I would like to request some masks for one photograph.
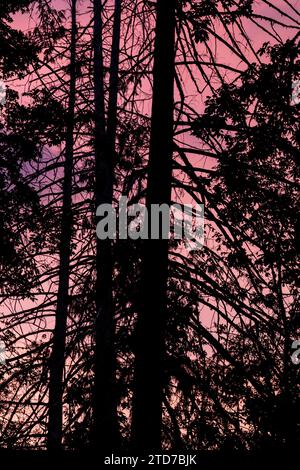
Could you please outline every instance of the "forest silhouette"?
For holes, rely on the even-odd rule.
[[[0,315],[0,454],[43,463],[46,455],[58,455],[65,463],[76,462],[77,455],[132,455],[160,453],[202,454],[203,462],[219,461],[221,455],[253,456],[262,453],[292,455],[300,445],[299,354],[295,341],[300,339],[299,302],[299,250],[300,64],[299,60],[300,14],[296,0],[21,0],[0,2],[0,244]],[[188,251],[183,239],[100,239],[96,234],[98,206],[106,204],[116,207],[121,197],[126,197],[129,205],[144,204],[151,215],[151,205],[203,204],[205,218],[204,247]],[[149,214],[149,230],[154,222]]]

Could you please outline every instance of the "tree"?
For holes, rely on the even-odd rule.
[[[298,72],[298,51],[297,37],[272,47],[266,43],[259,53],[268,57],[264,64],[246,70],[238,84],[221,87],[215,97],[207,100],[206,111],[202,117],[194,122],[194,131],[197,136],[210,143],[212,150],[218,148],[219,162],[216,173],[206,194],[208,210],[215,214],[214,224],[219,225],[219,220],[229,233],[217,237],[225,243],[219,249],[225,262],[225,272],[232,272],[232,281],[221,282],[222,276],[218,270],[218,285],[226,288],[235,295],[240,304],[234,307],[238,314],[242,310],[245,317],[239,326],[235,321],[235,327],[241,336],[238,342],[235,335],[225,334],[231,318],[225,310],[217,333],[222,337],[224,333],[228,342],[227,350],[237,362],[243,361],[244,373],[231,371],[226,380],[232,393],[241,394],[248,425],[253,425],[255,438],[251,442],[252,446],[272,445],[295,449],[299,438],[297,429],[298,417],[296,410],[298,403],[298,374],[291,362],[291,345],[299,330],[297,318],[297,281],[294,275],[297,269],[296,225],[295,216],[297,201],[299,171],[298,158],[299,136],[299,107],[291,102],[292,85]],[[247,375],[254,385],[254,390],[249,390],[242,377]]]
[[[73,163],[74,139],[75,104],[76,98],[76,37],[77,33],[76,18],[76,14],[77,0],[72,0],[71,11],[72,22],[71,29],[70,58],[70,72],[69,99],[66,122],[65,155],[64,171],[62,212],[61,225],[61,236],[59,254],[59,275],[56,312],[52,351],[50,362],[49,397],[48,451],[57,451],[61,449],[62,442],[63,414],[63,375],[65,363],[65,347],[66,341],[69,300],[70,267],[71,245],[73,227],[72,204],[72,185]]]
[[[163,239],[157,240],[148,239],[143,247],[141,308],[136,327],[136,350],[132,429],[134,446],[139,450],[157,450],[161,449],[162,411],[165,350],[164,346],[166,322],[168,266],[168,241]],[[172,165],[173,143],[173,131],[175,56],[175,1],[158,0],[157,5],[157,16],[153,76],[153,94],[150,147],[148,169],[148,178],[146,194],[146,205],[150,214],[152,204],[170,204],[171,198]],[[152,225],[149,221],[149,232]]]
[[[100,441],[102,449],[109,450],[114,449],[118,444],[117,406],[115,385],[116,377],[115,328],[115,323],[113,301],[113,248],[111,239],[102,240],[96,239],[96,286],[95,291],[96,303],[95,336],[96,345],[95,352],[94,432],[93,443],[96,450]],[[112,208],[114,177],[116,129],[117,123],[117,108],[118,86],[121,15],[121,0],[115,0],[114,21],[112,39],[110,73],[108,114],[106,119],[104,99],[105,100],[103,54],[103,48],[102,1],[94,0],[94,35],[93,39],[94,57],[95,126],[95,196],[96,207],[108,203]]]
[[[29,280],[34,271],[34,265],[26,260],[22,253],[22,237],[11,228],[16,222],[15,211],[25,210],[19,221],[21,226],[33,229],[34,225],[30,218],[28,212],[32,211],[36,213],[38,202],[36,195],[25,183],[22,173],[23,164],[37,157],[37,142],[27,136],[18,135],[22,126],[17,117],[26,109],[18,106],[16,93],[7,87],[6,96],[0,105],[1,115],[0,127],[1,151],[1,173],[0,178],[1,200],[1,209],[0,218],[2,247],[1,248],[1,264],[6,271],[1,281],[3,292],[16,291]],[[38,49],[32,40],[22,33],[9,26],[10,15],[20,10],[25,10],[31,2],[26,0],[17,2],[6,2],[2,6],[0,16],[0,37],[1,45],[0,54],[1,80],[7,80],[14,74],[21,78],[25,73],[26,67],[36,60]],[[13,192],[11,188],[15,188]]]

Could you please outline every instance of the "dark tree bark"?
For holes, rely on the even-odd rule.
[[[106,451],[114,449],[118,446],[118,429],[116,392],[115,388],[116,376],[115,329],[113,302],[113,273],[112,240],[102,240],[97,239],[96,258],[96,311],[95,334],[96,345],[95,350],[95,380],[93,446],[95,450],[101,448]],[[115,142],[116,131],[119,61],[121,8],[121,0],[115,0],[115,13],[112,44],[109,100],[107,124],[106,124],[104,98],[104,82],[102,36],[102,1],[94,0],[94,80],[95,102],[95,144],[96,186],[95,191],[96,207],[102,204],[113,204],[114,166]]]
[[[66,131],[66,140],[63,189],[63,201],[61,227],[61,239],[59,253],[60,257],[59,276],[59,280],[55,324],[53,339],[53,347],[50,362],[49,403],[48,444],[48,450],[52,451],[56,451],[60,450],[62,445],[63,413],[63,376],[65,361],[65,351],[68,309],[69,301],[69,283],[72,228],[72,182],[73,160],[74,138],[74,125],[76,90],[76,37],[77,33],[76,20],[76,6],[77,0],[72,0],[72,19],[71,42],[70,51],[71,55],[70,62],[70,84]]]
[[[168,263],[168,240],[145,240],[143,255],[143,269],[141,309],[137,324],[136,337],[137,337],[136,354],[132,433],[134,447],[140,451],[149,451],[159,450],[161,446],[163,383],[164,343],[166,322]],[[154,76],[153,91],[152,120],[146,204],[150,215],[150,208],[152,204],[169,204],[171,199],[173,128],[174,85],[175,65],[175,0],[157,0],[157,20],[153,78]],[[151,219],[148,227],[151,232]]]
[[[115,156],[115,147],[117,123],[117,105],[119,81],[119,66],[120,44],[121,20],[122,0],[115,0],[114,22],[112,44],[110,73],[109,96],[108,114],[107,123],[107,134],[108,156],[111,161],[113,161]]]

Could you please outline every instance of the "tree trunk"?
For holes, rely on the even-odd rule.
[[[72,181],[73,159],[74,137],[74,126],[76,83],[76,36],[77,32],[76,23],[76,6],[77,0],[72,0],[72,15],[71,44],[70,51],[71,55],[70,62],[70,79],[69,100],[67,116],[65,159],[64,166],[63,199],[61,227],[61,240],[59,253],[60,257],[59,276],[59,280],[55,324],[53,339],[53,348],[50,363],[49,399],[48,450],[52,451],[56,451],[60,450],[62,445],[63,411],[63,376],[65,361],[65,351],[69,297],[69,283],[72,229]]]
[[[115,0],[114,22],[112,44],[110,73],[109,96],[108,114],[107,123],[107,137],[109,157],[113,162],[115,155],[115,146],[117,122],[117,104],[119,80],[119,66],[120,44],[121,15],[122,0]]]
[[[136,334],[137,339],[136,350],[135,375],[133,410],[132,434],[134,447],[139,451],[153,451],[161,449],[162,410],[163,394],[163,369],[165,349],[164,345],[165,337],[167,299],[168,259],[168,240],[145,240],[143,255],[142,291],[141,310],[138,320]],[[150,208],[152,204],[170,204],[171,196],[173,130],[174,85],[175,65],[175,0],[157,0],[157,17],[155,51],[154,55],[152,120],[146,204],[150,215]],[[151,219],[148,227],[151,234]]]
[[[118,448],[118,443],[117,403],[115,386],[116,378],[115,327],[113,305],[113,273],[112,240],[97,240],[96,257],[96,291],[95,354],[95,380],[93,446],[96,451],[100,447],[106,452]],[[104,84],[102,34],[102,3],[98,0],[94,0],[94,80],[95,102],[95,152],[96,174],[96,186],[95,191],[96,207],[102,204],[113,204],[114,160],[117,110],[120,34],[121,6],[121,0],[115,0],[115,14],[112,43],[110,88],[107,129],[106,125],[104,99]]]

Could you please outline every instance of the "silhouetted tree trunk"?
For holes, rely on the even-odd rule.
[[[73,160],[74,134],[74,123],[76,88],[76,6],[77,0],[72,0],[72,14],[70,74],[70,80],[69,101],[67,115],[65,160],[64,167],[63,196],[63,201],[61,227],[61,239],[59,253],[60,258],[59,275],[59,281],[55,325],[53,340],[53,347],[50,362],[49,405],[48,442],[48,450],[53,451],[61,450],[62,440],[63,416],[63,375],[65,360],[65,350],[69,296],[70,257],[71,253],[72,221],[72,182]]]
[[[132,430],[134,447],[139,450],[159,450],[161,446],[161,431],[162,419],[164,347],[167,301],[168,240],[145,240],[143,255],[143,289],[141,303],[141,311],[138,319],[136,335],[137,336],[135,372],[135,385],[133,405],[133,419]],[[157,20],[153,79],[153,91],[152,120],[146,204],[150,215],[150,208],[152,204],[169,204],[171,199],[172,158],[173,136],[173,117],[175,61],[175,0],[157,0]],[[148,227],[151,232],[151,219]]]
[[[115,0],[114,24],[113,29],[110,75],[109,94],[108,116],[107,121],[107,134],[108,156],[111,161],[113,161],[115,156],[115,146],[117,122],[117,105],[119,81],[119,66],[120,44],[121,20],[121,14],[122,0]]]
[[[95,335],[96,339],[95,358],[95,380],[93,446],[96,450],[100,446],[106,451],[116,448],[118,440],[117,407],[115,385],[116,380],[115,331],[115,327],[113,307],[113,287],[112,283],[113,275],[112,240],[102,240],[97,239],[96,260],[96,310]],[[114,164],[115,142],[117,113],[118,80],[120,37],[121,0],[115,0],[115,14],[112,43],[111,64],[110,87],[107,127],[106,126],[104,98],[104,82],[102,36],[102,1],[94,0],[94,79],[95,101],[95,150],[96,172],[96,186],[95,191],[96,207],[102,204],[113,204]]]

